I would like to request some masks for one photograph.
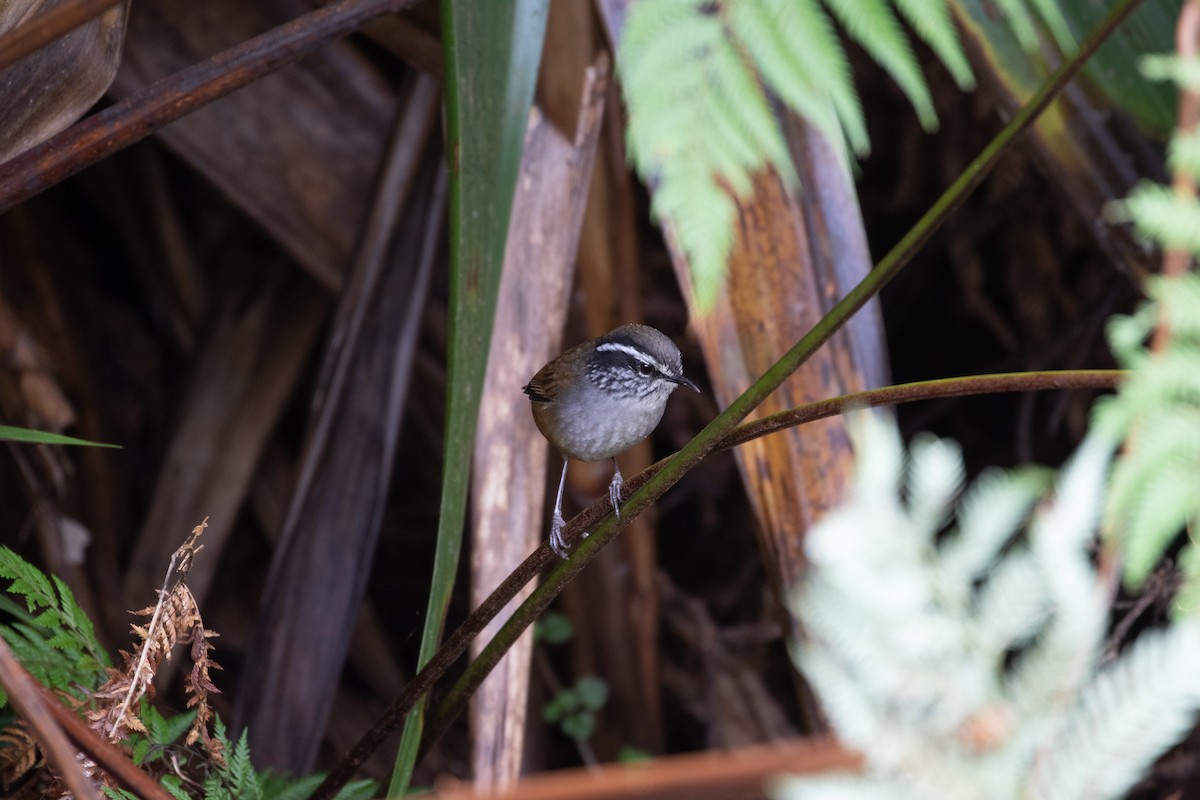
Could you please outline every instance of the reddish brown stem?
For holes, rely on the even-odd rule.
[[[682,798],[689,800],[721,800],[732,797],[760,797],[768,781],[784,774],[814,775],[835,772],[854,772],[862,768],[862,758],[832,739],[816,738],[776,742],[727,750],[708,751],[658,758],[649,763],[626,765],[606,765],[585,770],[566,770],[529,777],[507,791],[485,795],[493,800],[555,800],[568,797],[574,800],[666,800]],[[480,800],[478,787],[462,784],[437,788],[437,800]]]

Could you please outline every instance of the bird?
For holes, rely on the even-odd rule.
[[[615,456],[646,438],[660,423],[668,397],[681,385],[699,392],[699,388],[683,374],[680,350],[670,338],[653,327],[634,323],[620,326],[601,336],[571,348],[544,365],[522,389],[530,399],[533,418],[539,431],[563,455],[563,466],[551,525],[550,546],[554,553],[566,560],[570,550],[563,537],[562,497],[570,458],[591,463],[612,457],[614,472],[608,493],[617,517],[623,480]]]

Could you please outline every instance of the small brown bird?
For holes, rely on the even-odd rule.
[[[660,423],[667,399],[679,385],[700,391],[683,373],[679,348],[665,335],[651,326],[628,324],[564,352],[544,366],[522,389],[531,399],[533,417],[540,432],[565,456],[551,527],[550,544],[555,553],[566,560],[569,550],[561,534],[565,524],[561,509],[568,458],[591,462],[613,457],[614,475],[608,491],[617,516],[622,478],[615,456],[647,437]]]

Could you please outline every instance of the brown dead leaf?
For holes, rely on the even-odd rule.
[[[125,1],[56,40],[0,71],[0,163],[63,130],[81,117],[101,97],[115,76],[123,48],[129,2]],[[14,29],[70,0],[16,0],[0,5],[0,34]]]

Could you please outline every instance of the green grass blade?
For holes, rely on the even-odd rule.
[[[120,448],[120,445],[94,442],[58,434],[4,425],[0,425],[0,441],[12,441],[16,442],[61,445],[72,445],[111,448]]]
[[[548,0],[443,0],[441,7],[444,37],[448,146],[451,175],[450,204],[450,250],[451,268],[447,416],[443,486],[432,584],[419,658],[419,668],[433,655],[439,643],[461,549],[472,450],[512,202],[545,31]],[[417,706],[406,721],[388,795],[401,797],[408,789],[420,741],[423,707]]]

